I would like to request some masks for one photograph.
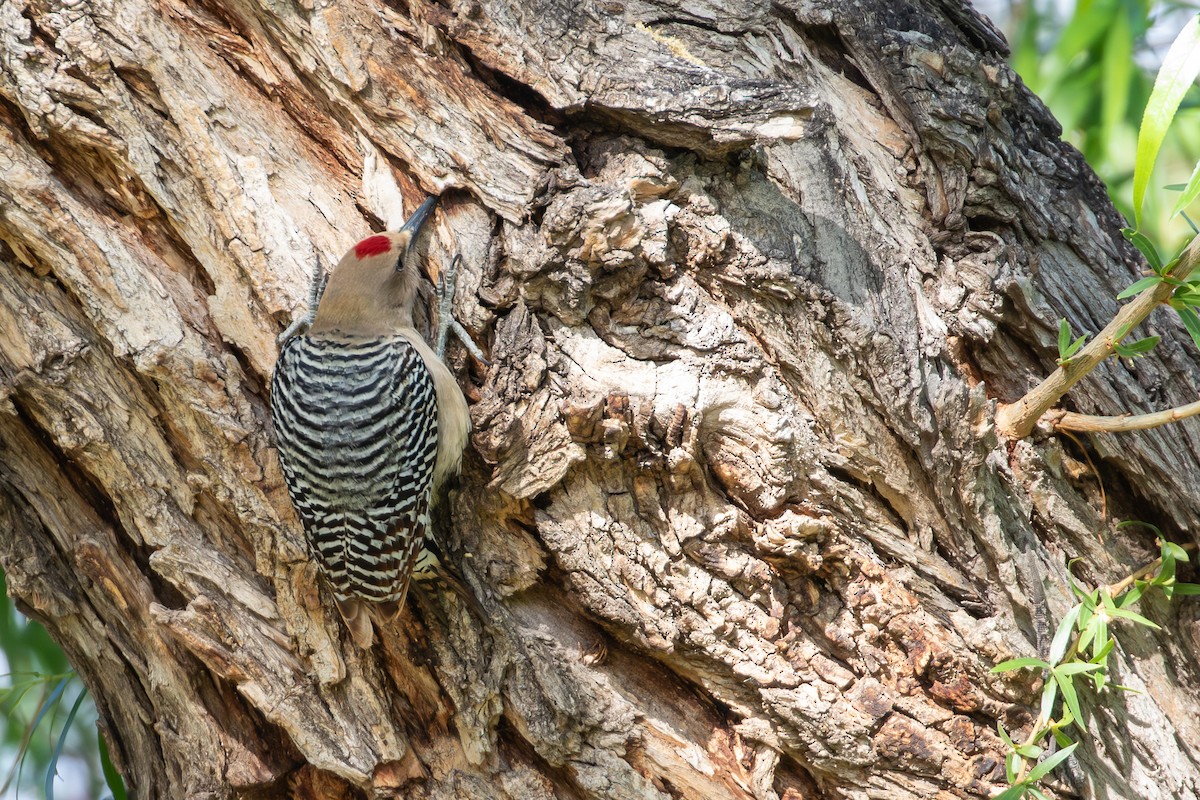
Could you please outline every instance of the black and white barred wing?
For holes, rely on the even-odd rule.
[[[427,536],[432,478],[437,449],[437,404],[433,379],[416,350],[401,336],[364,340],[295,336],[284,345],[272,381],[272,411],[285,481],[314,553],[325,570],[339,599],[362,598],[378,602],[402,602],[413,563]]]

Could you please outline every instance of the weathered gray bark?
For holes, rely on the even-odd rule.
[[[1112,521],[1145,518],[1183,540],[1200,511],[1200,430],[1196,425],[1090,441],[1108,499],[1076,446],[1057,437],[1002,443],[990,427],[996,400],[1012,401],[1053,365],[1056,319],[1097,331],[1135,270],[1101,187],[1005,64],[1003,41],[968,9],[935,0],[660,2],[251,3],[124,0],[78,4],[0,0],[0,556],[13,596],[61,642],[96,697],[109,744],[136,797],[675,798],[907,798],[989,796],[1003,779],[995,721],[1021,731],[1037,695],[1033,675],[989,675],[997,660],[1038,651],[1038,621],[1068,608],[1067,558],[1086,581],[1112,582],[1155,555],[1151,537]],[[489,617],[481,620],[454,594],[422,591],[372,652],[355,651],[310,560],[281,484],[264,405],[277,333],[302,310],[310,266],[318,253],[327,263],[400,210],[395,185],[409,208],[426,193],[445,192],[430,262],[463,253],[458,314],[491,355],[490,367],[452,356],[473,405],[474,436],[444,536]],[[1105,698],[1079,756],[1093,797],[1195,798],[1200,716],[1193,607],[1158,603],[1147,611],[1165,630],[1124,632],[1118,679],[1145,693]],[[1195,353],[1170,343],[1130,369],[1114,364],[1071,394],[1075,408],[1100,413],[1147,410],[1196,397]]]

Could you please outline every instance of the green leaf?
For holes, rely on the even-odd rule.
[[[64,748],[66,739],[79,708],[87,694],[86,689],[82,689],[79,693],[65,720],[56,745],[47,768],[45,780],[45,795],[47,800],[54,800],[54,781],[57,774],[57,762]]]
[[[1096,9],[1090,0],[1084,0],[1075,6],[1071,20],[1064,26],[1050,56],[1058,62],[1068,66],[1081,53],[1092,48],[1104,34],[1109,25],[1112,11],[1111,4],[1103,4],[1103,9]],[[1030,46],[1036,54],[1040,49],[1030,42]],[[1047,24],[1047,20],[1042,20],[1043,25]]]
[[[1133,203],[1136,225],[1140,227],[1145,195],[1152,171],[1167,130],[1170,126],[1180,103],[1200,72],[1200,14],[1191,17],[1171,46],[1160,69],[1145,110],[1138,136],[1133,187]]]
[[[1154,532],[1159,539],[1166,539],[1159,527],[1151,523],[1139,520],[1125,520],[1118,523],[1115,527],[1120,530],[1127,527],[1138,526],[1144,527]]]
[[[1082,601],[1084,606],[1088,608],[1094,608],[1096,603],[1095,598],[1090,597],[1092,593],[1082,588],[1076,580],[1071,570],[1074,564],[1081,559],[1075,558],[1069,561],[1067,565],[1068,569],[1067,575],[1070,587],[1073,593]]]
[[[1054,734],[1060,746],[1064,746],[1069,745],[1073,741],[1061,730],[1076,722],[1069,709],[1063,709],[1062,713],[1059,719],[1051,724],[1050,729]]]
[[[1026,795],[1029,787],[1023,782],[1011,787],[1000,794],[996,796],[993,800],[1022,800]]]
[[[1137,281],[1118,294],[1116,299],[1121,300],[1134,296],[1162,282],[1162,277],[1156,275],[1145,277]]]
[[[1191,219],[1187,213],[1181,211],[1180,214],[1191,229],[1194,235],[1200,235],[1200,227]]]
[[[1094,671],[1100,669],[1100,665],[1088,662],[1071,661],[1055,667],[1055,671],[1060,674],[1072,676],[1081,673]]]
[[[1061,667],[1057,667],[1051,670],[1051,678],[1058,686],[1062,694],[1064,704],[1078,721],[1083,719],[1081,709],[1079,705],[1078,696],[1071,676],[1060,671]]]
[[[107,785],[113,796],[111,800],[129,800],[122,777],[111,760],[106,741],[98,729],[96,730],[99,749],[101,767]]]
[[[1141,625],[1157,630],[1162,628],[1158,625],[1145,617],[1126,609],[1114,609],[1109,613],[1113,616],[1129,620]]]
[[[1104,661],[1115,646],[1115,640],[1107,637],[1105,637],[1102,644],[1093,648],[1093,654],[1090,662],[1102,665]],[[1096,641],[1097,645],[1102,640],[1098,636]]]
[[[1108,612],[1116,611],[1116,606],[1112,597],[1107,591],[1100,591],[1100,598],[1104,609]]]
[[[70,677],[62,677],[52,692],[42,703],[38,712],[30,726],[30,730],[36,730],[42,720],[48,712],[57,705],[58,701],[70,680]]]
[[[1056,664],[1061,660],[1067,649],[1074,631],[1075,624],[1081,612],[1081,604],[1076,604],[1067,613],[1059,624],[1048,653],[1048,659],[1051,664]]]
[[[1044,685],[1040,701],[1039,717],[1047,720],[1051,719],[1053,711],[1053,707],[1058,695],[1059,686],[1058,682],[1052,678],[1046,681]]]
[[[1193,286],[1183,289],[1179,289],[1172,293],[1167,301],[1171,308],[1176,310],[1189,307],[1193,308],[1200,307],[1200,290]]]
[[[1189,562],[1189,557],[1185,548],[1175,543],[1160,537],[1161,543],[1161,549],[1165,560],[1168,554],[1175,560],[1185,562]]]
[[[1029,786],[1029,792],[1035,800],[1050,800],[1044,793],[1034,786]]]
[[[1035,766],[1026,778],[1027,782],[1032,783],[1040,780],[1048,774],[1071,755],[1078,745],[1078,741],[1051,755]]]
[[[1192,308],[1180,308],[1176,310],[1180,318],[1197,348],[1200,348],[1200,318]]]
[[[1075,744],[1075,741],[1066,734],[1063,733],[1061,729],[1055,728],[1051,731],[1054,733],[1054,740],[1058,742],[1058,746],[1063,747],[1068,747]],[[1070,711],[1066,711],[1066,715],[1073,723],[1076,719],[1070,715]]]
[[[1144,355],[1149,352],[1157,345],[1161,338],[1158,336],[1152,336],[1127,344],[1118,343],[1114,342],[1113,347],[1114,352],[1121,357],[1130,358],[1135,358]]]
[[[1051,665],[1045,661],[1035,658],[1027,657],[1013,659],[1007,660],[998,664],[991,669],[991,673],[1000,673],[1022,668],[1028,668],[1049,669]]]
[[[1200,163],[1198,161],[1182,194],[1178,199],[1171,213],[1171,218],[1179,214],[1197,198],[1200,194]]]
[[[1172,552],[1164,548],[1162,557],[1162,562],[1158,571],[1150,582],[1152,586],[1169,586],[1173,584],[1176,576],[1176,567],[1177,561]],[[1122,608],[1127,607],[1123,603]]]
[[[1101,651],[1107,646],[1110,651],[1112,645],[1115,645],[1115,640],[1109,636],[1109,629],[1107,621],[1102,618],[1100,623],[1097,624],[1097,630],[1095,639],[1093,642],[1093,653],[1095,654]],[[1097,643],[1104,642],[1100,647],[1097,651]]]
[[[1121,603],[1121,607],[1127,607],[1137,602],[1143,595],[1145,590],[1149,584],[1143,580],[1137,580],[1131,588],[1122,595]]]
[[[1118,128],[1124,124],[1128,108],[1135,64],[1132,51],[1134,36],[1131,29],[1128,14],[1116,13],[1110,19],[1106,39],[1101,52],[1102,82],[1103,90],[1100,94],[1101,110],[1101,138],[1109,147],[1116,141]]]
[[[1121,231],[1123,236],[1135,246],[1143,255],[1152,269],[1161,275],[1163,263],[1157,249],[1150,239],[1138,230],[1131,228],[1123,228]],[[1127,289],[1121,295],[1131,290]]]
[[[1015,750],[1019,755],[1028,760],[1035,760],[1041,757],[1043,753],[1043,748],[1032,744],[1017,746]]]
[[[1190,583],[1176,583],[1174,586],[1174,592],[1178,595],[1200,595],[1200,584]]]
[[[1011,751],[1005,755],[1005,769],[1006,779],[1010,784],[1016,781],[1017,774],[1020,764],[1023,764],[1023,760],[1015,751]]]
[[[1081,629],[1077,643],[1078,651],[1085,652],[1087,648],[1092,642],[1102,618],[1098,616],[1092,616],[1086,625]]]
[[[1015,750],[1015,744],[1003,726],[1003,725],[998,719],[997,724],[997,730],[1000,737],[1007,747]]]
[[[1083,346],[1089,337],[1086,333],[1072,340],[1072,335],[1070,325],[1064,316],[1060,321],[1057,341],[1059,357],[1057,361],[1060,366],[1065,366],[1070,360]]]

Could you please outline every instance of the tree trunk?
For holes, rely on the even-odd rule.
[[[951,0],[679,1],[302,3],[0,0],[0,557],[14,598],[61,643],[96,698],[108,744],[135,798],[677,798],[750,799],[990,797],[1005,783],[997,722],[1024,733],[1037,710],[1039,675],[988,672],[998,660],[1036,654],[1071,603],[1067,563],[1091,585],[1117,581],[1158,554],[1152,534],[1114,521],[1147,519],[1181,542],[1200,511],[1200,429],[1194,421],[1136,435],[1001,441],[992,427],[996,401],[1011,402],[1054,366],[1057,319],[1099,331],[1137,270],[1102,187],[1005,62],[1006,45],[986,21]],[[473,435],[462,476],[445,504],[440,536],[484,613],[454,593],[423,586],[370,652],[351,644],[285,495],[268,421],[267,389],[279,332],[305,308],[309,273],[434,192],[444,196],[428,258],[433,273],[461,252],[457,315],[491,356],[484,366],[454,347],[449,358],[472,403]],[[1195,605],[1157,601],[1144,610],[1163,630],[1121,629],[1115,677],[1143,694],[1084,695],[1094,733],[1078,751],[1086,797],[1193,798],[1200,784]],[[1073,408],[1098,414],[1148,410],[1195,399],[1195,354],[1176,337],[1133,366],[1110,364],[1071,393]]]

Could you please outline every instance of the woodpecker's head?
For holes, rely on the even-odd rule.
[[[385,335],[403,327],[412,327],[412,311],[419,281],[414,244],[438,201],[438,197],[429,197],[412,215],[398,231],[373,235],[357,243],[340,261],[331,274],[311,328],[314,333],[339,331],[343,333],[369,335]]]

